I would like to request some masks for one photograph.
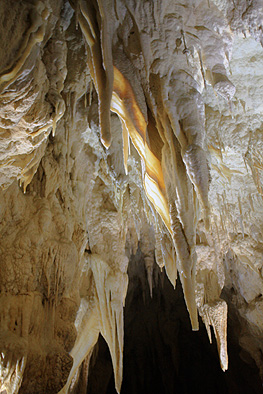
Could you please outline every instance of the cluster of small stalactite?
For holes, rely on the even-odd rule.
[[[174,288],[179,275],[193,331],[198,329],[198,313],[202,318],[211,341],[211,325],[215,333],[222,370],[228,369],[227,342],[227,304],[220,296],[226,277],[222,268],[223,253],[228,264],[235,264],[237,259],[261,278],[261,247],[259,241],[247,241],[249,221],[256,217],[262,195],[262,158],[255,138],[243,154],[244,164],[256,190],[247,199],[251,212],[249,217],[244,208],[246,202],[241,190],[236,197],[234,209],[229,200],[229,190],[237,177],[244,176],[244,168],[233,168],[225,162],[227,156],[218,126],[212,137],[207,138],[208,116],[213,119],[213,111],[208,112],[204,102],[204,92],[209,85],[216,97],[225,101],[230,113],[234,107],[235,87],[228,77],[233,33],[249,20],[252,28],[256,6],[238,3],[239,11],[245,7],[239,25],[230,30],[238,16],[227,21],[231,11],[228,5],[224,14],[218,1],[185,1],[178,3],[172,0],[147,2],[103,0],[41,1],[12,2],[13,11],[5,0],[0,16],[4,50],[0,51],[0,185],[7,193],[2,195],[3,201],[10,198],[10,204],[1,215],[3,238],[0,281],[3,300],[7,300],[7,313],[1,309],[0,323],[4,333],[0,341],[4,350],[0,364],[2,387],[12,393],[25,390],[23,375],[33,363],[35,354],[41,354],[44,368],[50,369],[57,359],[58,378],[50,383],[44,375],[39,389],[70,391],[78,379],[79,368],[83,360],[89,360],[100,333],[109,346],[114,371],[116,390],[120,392],[122,377],[123,345],[123,310],[128,283],[127,270],[129,257],[136,252],[139,244],[144,257],[148,283],[152,296],[154,259],[164,269]],[[223,191],[210,194],[211,172],[228,184]],[[261,307],[257,288],[253,309],[245,312],[254,325],[254,310]],[[37,326],[43,339],[35,350],[31,340]],[[15,314],[27,314],[26,318],[21,319],[14,338],[9,331],[14,329]],[[52,322],[46,331],[50,344],[44,339],[46,326],[39,323],[38,317],[45,316]],[[63,321],[62,305],[72,304],[74,312]],[[17,179],[25,194],[11,183]],[[24,297],[30,297],[31,303],[26,310]],[[65,339],[67,330],[73,332],[68,343]],[[14,358],[13,345],[21,348]],[[258,348],[252,343],[252,354]],[[17,293],[23,298],[16,302]]]

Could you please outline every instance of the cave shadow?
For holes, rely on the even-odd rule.
[[[152,299],[150,295],[146,270],[143,261],[143,256],[137,253],[129,264],[129,284],[125,307],[124,361],[123,380],[121,394],[194,394],[198,393],[207,394],[261,394],[263,391],[257,368],[252,360],[250,364],[246,364],[239,356],[241,350],[234,335],[233,323],[235,319],[229,319],[228,332],[229,369],[225,372],[221,371],[215,336],[210,345],[204,323],[199,319],[200,329],[196,332],[191,330],[189,317],[184,300],[181,283],[178,279],[175,291],[164,271],[162,273],[158,266],[153,267],[154,285]],[[87,394],[116,394],[110,354],[105,340],[100,336],[95,354],[91,362],[87,390]]]

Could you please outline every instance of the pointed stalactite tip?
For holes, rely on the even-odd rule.
[[[106,149],[110,149],[109,148],[111,144],[111,137],[110,139],[104,138],[101,136],[101,142]]]
[[[111,135],[110,127],[108,126],[110,122],[111,121],[108,121],[106,127],[102,125],[100,127],[100,138],[101,142],[106,149],[108,149],[110,147],[112,138]],[[101,122],[102,124],[102,121]]]

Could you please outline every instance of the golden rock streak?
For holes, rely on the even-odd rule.
[[[110,125],[110,105],[112,93],[112,83],[111,68],[105,58],[103,58],[102,48],[100,40],[100,33],[96,27],[95,18],[95,10],[91,3],[80,1],[80,8],[81,12],[78,17],[79,23],[88,44],[89,52],[89,59],[88,63],[91,75],[98,94],[99,104],[99,115],[101,139],[103,145],[107,148],[109,147],[111,142]]]
[[[180,275],[183,286],[185,298],[193,330],[198,330],[198,318],[195,300],[195,260],[193,250],[189,244],[189,237],[185,238],[184,232],[177,215],[172,214],[169,210],[168,198],[161,161],[162,154],[160,152],[160,159],[157,158],[158,152],[157,146],[154,154],[149,145],[154,134],[158,130],[149,130],[152,124],[147,125],[146,121],[138,105],[132,88],[129,82],[115,66],[114,68],[114,75],[113,94],[111,106],[111,110],[117,113],[121,120],[124,128],[129,132],[132,142],[143,160],[145,165],[145,172],[143,181],[146,194],[149,199],[161,217],[171,235],[181,264]],[[127,151],[126,143],[124,140],[124,158],[126,157]],[[184,198],[184,194],[183,195],[184,203],[189,200]],[[162,146],[161,142],[159,149],[161,152]],[[189,233],[194,230],[189,228]],[[188,249],[189,245],[190,251]]]
[[[144,179],[144,185],[146,193],[149,199],[153,204],[171,234],[171,229],[168,206],[166,198],[166,192],[161,164],[159,160],[150,149],[146,141],[146,137],[147,123],[137,103],[132,87],[128,81],[116,67],[114,67],[114,74],[113,93],[111,105],[111,110],[118,114],[129,133],[132,142],[145,164],[146,172]],[[124,144],[124,156],[126,156],[127,149],[125,141]]]

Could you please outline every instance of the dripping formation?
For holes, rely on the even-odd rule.
[[[108,345],[111,356],[117,393],[121,392],[124,330],[123,313],[128,283],[127,271],[129,260],[139,250],[143,253],[150,293],[153,297],[155,261],[163,269],[174,287],[179,276],[192,328],[198,331],[200,315],[212,342],[211,325],[214,331],[222,370],[228,369],[227,340],[227,323],[228,303],[235,303],[246,326],[242,332],[240,342],[263,372],[258,340],[255,331],[263,332],[260,321],[262,272],[259,216],[262,212],[262,158],[260,154],[260,111],[254,115],[239,90],[238,69],[230,70],[232,46],[243,49],[239,31],[249,32],[255,59],[251,63],[257,64],[256,40],[260,42],[260,7],[244,8],[246,2],[240,0],[235,11],[227,3],[223,8],[219,1],[148,2],[92,0],[52,1],[13,3],[13,11],[5,1],[1,14],[1,29],[8,20],[14,39],[0,58],[1,201],[3,208],[1,219],[2,242],[1,305],[8,305],[1,312],[1,389],[9,393],[28,392],[30,376],[37,358],[42,360],[41,370],[51,374],[54,364],[57,376],[49,380],[44,372],[37,392],[74,392],[83,363],[89,364],[100,333]],[[242,129],[247,115],[249,120],[253,119],[258,131]],[[253,295],[245,283],[251,275],[256,284]],[[238,290],[247,304],[231,295],[232,288]],[[246,194],[239,190],[238,181],[248,185]],[[236,130],[245,135],[244,142],[238,140]],[[228,121],[231,139],[223,126]],[[44,318],[50,322],[49,327],[40,325]],[[229,296],[220,298],[225,286]],[[21,25],[17,22],[20,15],[24,16]],[[235,55],[238,63],[240,54],[237,48]],[[232,273],[240,271],[243,279]],[[42,339],[36,345],[35,335]],[[18,180],[23,194],[14,180]],[[17,324],[16,315],[22,316]]]
[[[136,72],[128,58],[121,53],[120,49],[116,51],[116,60],[113,68],[112,45],[109,41],[110,35],[108,26],[110,22],[104,21],[114,12],[111,8],[105,16],[106,3],[101,2],[96,3],[93,9],[91,4],[87,7],[80,1],[80,25],[87,41],[90,53],[89,58],[89,65],[92,70],[91,75],[98,94],[101,140],[104,146],[108,149],[111,139],[110,134],[109,113],[110,109],[118,114],[121,120],[123,133],[123,155],[125,169],[127,173],[128,143],[129,137],[143,161],[144,172],[143,179],[145,192],[164,222],[171,236],[177,257],[177,266],[183,286],[187,306],[194,331],[198,329],[197,309],[195,303],[195,267],[196,263],[195,240],[196,223],[199,219],[197,198],[202,207],[204,215],[203,220],[209,222],[209,204],[208,200],[209,178],[209,171],[204,148],[204,122],[202,118],[199,126],[193,123],[204,116],[202,100],[199,96],[200,105],[195,109],[196,117],[190,113],[180,119],[181,104],[173,111],[167,106],[167,100],[163,97],[159,100],[156,120],[150,113],[152,119],[150,126],[147,117],[146,104],[142,88],[136,77]],[[226,72],[223,64],[216,64],[213,68],[213,85],[220,95],[232,99],[235,89],[226,76]],[[100,32],[95,33],[96,27],[99,23],[94,18],[96,9],[100,11]],[[132,88],[128,78],[131,69],[135,75]],[[188,84],[197,84],[191,74],[188,78],[193,79]],[[168,163],[161,157],[170,157]],[[180,160],[180,169],[175,165]],[[186,100],[192,100],[190,93]],[[111,102],[111,108],[104,101]],[[123,69],[127,76],[119,70]],[[108,123],[104,124],[104,116]],[[160,90],[162,97],[164,89]],[[197,89],[193,94],[198,95]],[[153,149],[155,144],[155,153]]]

